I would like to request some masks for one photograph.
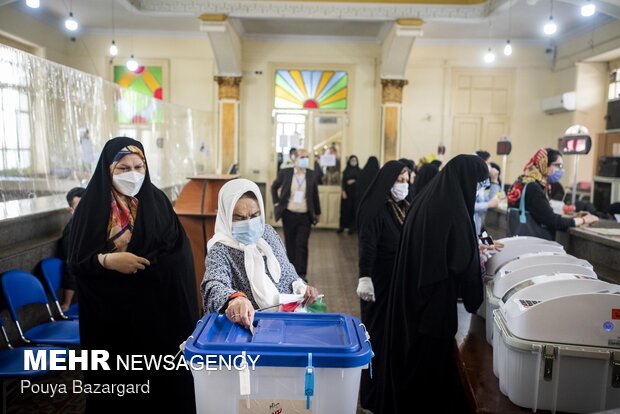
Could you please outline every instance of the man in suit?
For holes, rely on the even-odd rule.
[[[308,255],[308,241],[312,224],[317,224],[321,213],[318,189],[317,175],[309,167],[308,152],[304,149],[298,149],[294,168],[281,169],[271,187],[271,192],[274,203],[274,213],[276,221],[282,218],[286,249],[288,258],[294,266],[298,274],[302,279],[306,280]]]

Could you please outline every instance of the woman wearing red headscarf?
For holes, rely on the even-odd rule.
[[[555,240],[555,230],[565,230],[571,227],[588,225],[598,221],[598,217],[588,214],[573,218],[566,218],[554,213],[549,201],[548,190],[549,184],[559,182],[563,174],[563,160],[560,152],[550,148],[540,148],[525,166],[522,174],[515,182],[507,194],[508,207],[518,208],[522,197],[525,192],[524,207],[538,225],[547,230],[548,239]]]

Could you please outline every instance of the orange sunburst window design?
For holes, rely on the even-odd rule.
[[[275,98],[274,107],[278,109],[300,109],[304,108],[335,109],[347,109],[348,75],[345,71],[294,70],[277,70],[275,78]]]

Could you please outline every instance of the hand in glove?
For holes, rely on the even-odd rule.
[[[358,282],[357,293],[362,300],[371,302],[375,302],[375,297],[374,288],[371,277],[361,277]]]

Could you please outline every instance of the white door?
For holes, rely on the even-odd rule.
[[[452,146],[454,149],[453,155],[468,153],[470,154],[479,149],[482,126],[482,117],[467,117],[457,116],[454,117],[453,130],[453,139]]]

